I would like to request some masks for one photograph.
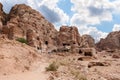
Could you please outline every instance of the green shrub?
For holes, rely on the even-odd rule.
[[[16,41],[20,41],[19,42],[27,44],[27,40],[23,38],[17,38]]]
[[[52,63],[47,67],[46,66],[46,71],[57,71],[57,70],[59,66],[54,62]]]

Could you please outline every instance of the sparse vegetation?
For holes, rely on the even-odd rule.
[[[23,38],[17,38],[16,41],[20,41],[19,42],[27,44],[27,40]]]
[[[56,62],[52,62],[47,68],[46,66],[46,71],[57,71],[57,70],[59,67]]]
[[[75,69],[73,69],[72,68],[71,73],[75,78],[77,80],[86,80],[88,79],[77,70]]]

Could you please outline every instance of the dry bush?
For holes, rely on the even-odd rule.
[[[77,70],[75,69],[71,69],[70,71],[73,76],[74,76],[75,80],[87,80],[87,78]]]
[[[50,63],[48,67],[46,67],[46,71],[58,71],[56,70],[60,67],[55,63],[57,62],[52,62],[51,65]]]

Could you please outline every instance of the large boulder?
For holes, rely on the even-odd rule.
[[[111,64],[107,62],[89,62],[88,64],[88,68],[90,68],[96,66],[110,66]]]
[[[99,41],[96,45],[99,50],[109,50],[120,49],[120,31],[114,31],[116,32],[112,32],[109,34],[108,35],[105,39],[101,39],[100,42]]]

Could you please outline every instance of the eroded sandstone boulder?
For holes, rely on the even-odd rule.
[[[84,56],[80,57],[76,60],[81,61],[87,61],[94,60],[96,58],[89,56]]]
[[[88,68],[90,68],[96,66],[110,66],[111,64],[107,62],[89,62],[88,64]]]

